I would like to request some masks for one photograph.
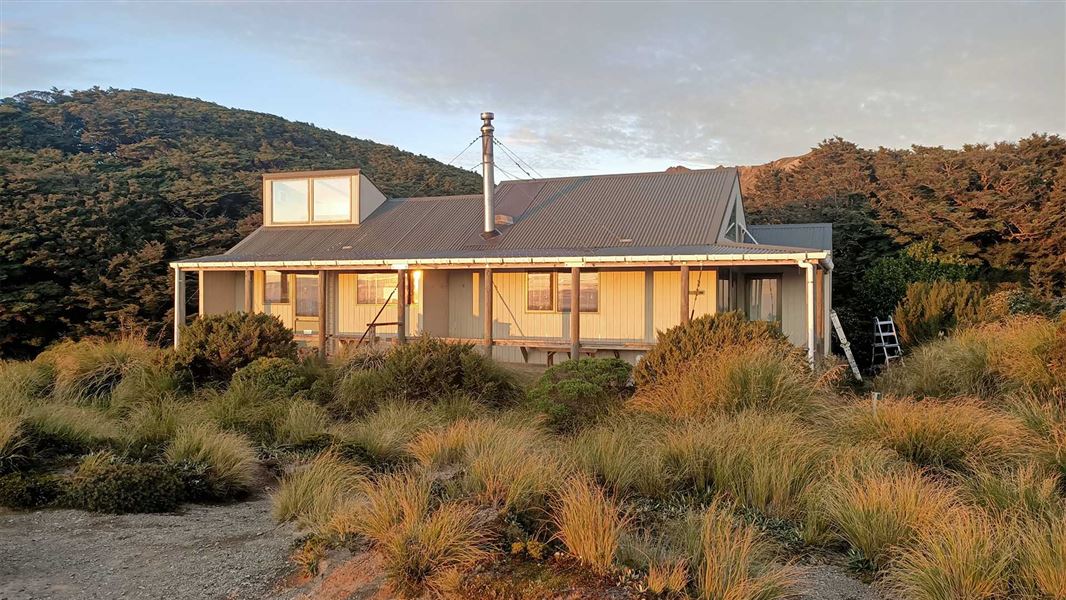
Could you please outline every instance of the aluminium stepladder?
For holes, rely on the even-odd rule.
[[[898,360],[902,358],[902,352],[895,324],[893,319],[890,315],[886,321],[874,316],[874,332],[872,348],[871,367],[875,366],[879,360],[883,360],[883,364],[886,368],[892,360]]]

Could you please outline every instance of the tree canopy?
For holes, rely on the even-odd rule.
[[[397,148],[260,113],[233,109],[204,101],[137,90],[93,89],[74,92],[31,92],[0,101],[0,285],[0,357],[32,354],[55,339],[113,332],[120,326],[146,328],[151,336],[164,336],[172,308],[167,263],[174,259],[224,252],[261,223],[261,172],[358,167],[389,197],[475,193],[480,189],[480,176]]]

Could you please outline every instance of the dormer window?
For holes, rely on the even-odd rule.
[[[350,222],[352,206],[352,177],[325,177],[324,178],[280,179],[271,181],[272,211],[273,222],[281,224],[298,223],[310,223]]]
[[[308,180],[277,180],[272,182],[272,214],[274,223],[305,223],[309,221]]]
[[[352,181],[350,177],[332,177],[328,178],[316,178],[312,180],[313,220],[317,222],[346,222],[351,220],[351,195]]]

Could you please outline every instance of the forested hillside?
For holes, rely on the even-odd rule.
[[[80,92],[33,92],[0,101],[0,288],[0,357],[29,354],[60,337],[113,332],[119,325],[148,327],[150,335],[164,334],[171,305],[167,264],[171,259],[222,252],[259,224],[261,205],[260,174],[265,171],[359,167],[389,196],[471,193],[480,190],[480,177],[420,155],[265,114],[227,108],[199,100],[140,91],[94,89]]]
[[[966,146],[958,150],[925,147],[867,150],[839,138],[824,141],[805,156],[755,169],[746,175],[752,183],[744,188],[745,205],[751,222],[832,222],[834,226],[834,303],[860,353],[868,351],[872,315],[889,316],[911,281],[964,278],[1018,286],[1045,300],[1062,296],[1066,280],[1066,141],[1055,135],[1033,135],[1017,142]]]

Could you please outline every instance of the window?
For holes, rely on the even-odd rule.
[[[716,312],[722,313],[733,310],[732,285],[731,277],[732,273],[730,269],[726,268],[718,268],[717,273],[716,306]]]
[[[277,180],[272,182],[272,221],[278,223],[303,223],[309,221],[308,208],[308,190],[307,179],[299,180]]]
[[[398,280],[398,275],[394,273],[381,273],[377,274],[357,274],[357,304],[383,305],[387,300],[393,304],[396,300],[395,292]]]
[[[319,314],[319,276],[298,274],[296,278],[296,317],[317,317]]]
[[[599,281],[598,272],[582,272],[580,276],[580,285],[579,304],[581,312],[598,312]],[[562,312],[569,312],[571,308],[571,273],[558,273],[557,278],[557,311]]]
[[[289,302],[289,292],[288,275],[277,271],[265,271],[264,296],[265,303],[280,303],[284,304]]]
[[[549,272],[534,273],[527,273],[527,311],[553,311],[553,306],[552,282],[553,278],[553,274]]]
[[[751,275],[747,276],[746,294],[747,304],[746,310],[748,319],[775,322],[780,322],[781,318],[781,275],[769,274],[767,275]]]
[[[313,179],[313,218],[315,222],[338,221],[351,221],[351,177],[333,177],[333,178]]]

